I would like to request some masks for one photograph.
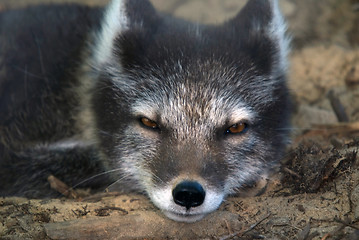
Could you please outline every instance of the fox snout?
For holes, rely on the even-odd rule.
[[[173,189],[172,194],[174,202],[178,205],[184,207],[188,210],[191,208],[201,206],[204,201],[206,194],[206,193],[202,186],[198,182],[194,181],[184,181],[180,183]]]
[[[200,220],[207,214],[217,209],[222,202],[224,197],[223,191],[210,187],[207,183],[200,181],[184,179],[175,184],[171,183],[163,187],[157,187],[150,190],[148,192],[153,203],[162,210],[165,215],[172,220],[184,222],[194,222]]]

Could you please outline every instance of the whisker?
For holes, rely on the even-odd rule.
[[[28,76],[39,79],[40,80],[45,80],[48,79],[42,76],[37,75],[28,71],[26,67],[26,69],[24,69],[19,66],[12,64],[11,66],[12,68],[21,72],[27,75]]]
[[[26,64],[25,67],[24,72],[25,70],[24,79],[24,85],[25,95],[25,99],[29,98],[28,97],[28,83],[27,85],[28,81],[28,68]]]
[[[278,128],[275,130],[281,131],[290,130],[291,132],[298,131],[307,131],[311,130],[320,131],[325,131],[326,129],[327,128],[315,127],[290,127],[286,128]]]
[[[49,80],[46,75],[46,72],[43,59],[43,56],[40,45],[39,40],[36,35],[32,32],[33,37],[36,44],[39,57],[40,64],[42,73],[46,82],[49,84]]]
[[[108,174],[119,171],[121,171],[121,168],[117,168],[115,169],[114,169],[100,173],[92,176],[76,184],[72,187],[73,189],[83,184],[84,183],[85,183],[98,177]]]
[[[104,131],[100,129],[96,129],[99,133],[107,136],[111,136],[112,137],[116,135],[111,133],[110,133],[106,131]]]
[[[165,183],[162,179],[155,174],[154,173],[150,176],[153,178],[159,180],[159,182],[164,183]]]
[[[131,174],[128,174],[124,175],[120,178],[115,181],[106,187],[106,189],[111,189],[111,187],[112,187],[116,184],[120,182],[124,179],[125,179],[130,176],[131,176]]]

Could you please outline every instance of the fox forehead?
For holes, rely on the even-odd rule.
[[[198,62],[190,68],[181,66],[180,62],[171,64],[171,66],[163,66],[159,69],[152,69],[151,73],[143,71],[141,76],[139,75],[135,76],[136,81],[132,87],[130,110],[134,116],[144,116],[156,121],[160,121],[164,123],[180,122],[187,125],[200,124],[206,124],[210,122],[211,126],[231,125],[243,121],[250,123],[255,121],[261,109],[270,106],[271,102],[277,100],[272,91],[276,88],[276,83],[272,80],[271,76],[262,76],[257,73],[255,68],[247,69],[239,69],[235,67],[222,64],[212,60],[205,63]]]
[[[245,103],[242,91],[244,82],[245,74],[238,73],[236,69],[229,67],[215,61],[198,62],[192,68],[182,67],[180,61],[166,67],[169,69],[175,69],[171,75],[158,73],[157,76],[166,76],[159,79],[147,74],[141,82],[143,81],[152,86],[141,92],[136,91],[136,95],[135,100],[131,106],[130,110],[134,116],[144,116],[160,123],[171,125],[180,125],[188,127],[192,126],[197,128],[205,126],[210,127],[221,127],[237,123],[241,121],[252,122],[256,115],[254,109]],[[164,67],[159,70],[163,71]]]
[[[230,124],[234,124],[241,121],[246,121],[250,122],[255,118],[255,114],[251,108],[243,104],[239,104],[235,106],[229,104],[226,106],[226,101],[219,99],[211,99],[207,101],[205,99],[201,102],[189,102],[179,96],[175,99],[165,99],[160,103],[151,101],[150,99],[135,102],[131,108],[133,115],[146,117],[155,121],[170,122],[173,118],[185,123],[187,119],[197,120],[198,123],[202,123],[209,121],[219,124],[227,123]],[[172,116],[174,117],[167,117]]]
[[[191,127],[190,126],[197,128],[205,126],[210,127],[223,127],[223,125],[231,125],[243,121],[252,122],[256,115],[253,109],[244,103],[238,95],[235,99],[229,92],[222,91],[222,94],[209,86],[206,87],[201,85],[180,83],[174,89],[165,91],[160,94],[147,94],[134,102],[131,107],[132,114],[135,116],[143,116],[163,124]]]

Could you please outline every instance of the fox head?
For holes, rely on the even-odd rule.
[[[155,205],[163,211],[166,216],[177,221],[192,222],[217,209],[227,195],[235,193],[266,175],[282,156],[287,141],[289,109],[286,79],[288,39],[285,35],[286,27],[275,0],[250,0],[237,16],[221,25],[216,26],[200,25],[158,14],[148,0],[114,0],[107,8],[101,28],[96,34],[92,52],[92,65],[96,83],[92,103],[96,121],[96,130],[100,148],[106,159],[109,170],[115,170],[114,179],[122,189],[137,190],[146,193]]]

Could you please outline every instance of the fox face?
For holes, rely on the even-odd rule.
[[[91,100],[96,124],[96,136],[109,170],[116,170],[113,177],[119,187],[144,192],[165,215],[176,221],[193,222],[218,208],[227,195],[232,194],[266,176],[283,154],[288,135],[289,103],[286,82],[288,39],[285,35],[286,27],[275,0],[250,0],[237,16],[219,26],[200,25],[158,14],[147,0],[114,0],[108,7],[100,31],[96,34],[91,61],[96,82]]]

